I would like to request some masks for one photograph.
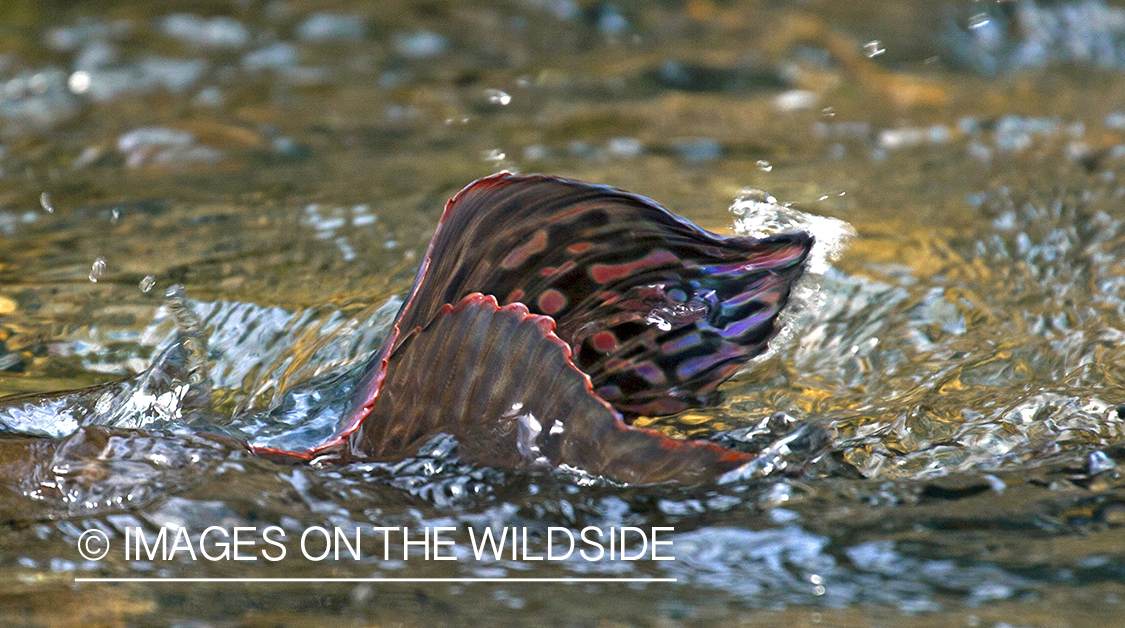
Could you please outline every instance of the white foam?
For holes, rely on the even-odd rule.
[[[807,260],[805,275],[792,290],[788,306],[783,310],[778,320],[778,334],[769,342],[769,350],[750,362],[755,364],[766,360],[791,343],[802,321],[808,318],[804,313],[817,310],[825,302],[822,278],[832,270],[832,263],[841,256],[857,233],[850,224],[840,219],[806,213],[780,203],[771,195],[761,189],[747,188],[741,191],[729,209],[736,217],[733,230],[740,235],[759,237],[802,231],[813,234],[815,242]]]

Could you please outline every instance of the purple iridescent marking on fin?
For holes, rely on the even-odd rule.
[[[667,355],[675,355],[696,347],[702,346],[704,342],[700,333],[694,332],[664,343],[661,348],[661,352]]]
[[[745,334],[765,323],[776,314],[768,310],[764,310],[757,313],[730,325],[719,333],[724,338],[735,338]]]
[[[770,292],[777,280],[773,277],[763,277],[763,278],[745,287],[745,291],[725,300],[723,306],[725,312],[732,312],[736,309],[755,301],[775,303],[775,301],[769,301],[771,297],[780,296],[775,292]]]

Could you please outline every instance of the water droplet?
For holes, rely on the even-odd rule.
[[[41,205],[43,209],[49,213],[53,213],[54,209],[48,192],[45,191],[41,193],[39,200]]]
[[[511,96],[507,93],[497,89],[486,89],[485,93],[490,103],[505,106],[511,102]]]
[[[772,164],[768,161],[764,160],[758,160],[756,163],[758,168],[762,171],[766,172],[770,172],[773,168]]]
[[[167,304],[171,306],[178,305],[182,305],[182,301],[186,298],[186,291],[183,285],[179,284],[174,284],[167,289],[163,298],[170,303]]]
[[[498,162],[503,160],[506,158],[506,154],[499,149],[491,149],[483,153],[483,160],[491,162]]]
[[[111,210],[111,224],[117,224],[120,217],[120,213],[121,213],[119,208],[115,208]]]
[[[156,282],[156,278],[152,275],[147,275],[139,282],[139,287],[142,292],[147,293],[154,287]]]
[[[103,275],[106,269],[106,261],[104,257],[98,256],[93,263],[89,275],[89,280],[92,282],[97,283],[99,278]]]
[[[821,112],[823,116],[827,118],[831,118],[835,116],[837,111],[832,107],[825,107]]]
[[[872,58],[880,55],[885,52],[885,48],[881,48],[881,43],[877,40],[873,40],[864,45],[865,52],[869,58]]]
[[[991,21],[987,13],[979,13],[972,16],[969,21],[968,26],[971,29],[978,29],[988,25]]]

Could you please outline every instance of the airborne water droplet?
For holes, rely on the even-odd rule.
[[[98,256],[93,263],[89,275],[89,280],[92,282],[97,283],[99,278],[103,275],[106,269],[106,261],[104,257]]]
[[[139,282],[139,287],[143,293],[148,293],[155,286],[156,280],[153,275],[147,275]]]
[[[491,149],[483,153],[483,160],[491,162],[498,162],[503,160],[506,158],[506,154],[499,149]]]
[[[833,118],[836,114],[834,107],[825,107],[821,112],[822,115],[827,118]]]
[[[987,13],[979,13],[972,16],[969,21],[968,26],[971,29],[978,29],[988,25],[991,21]]]
[[[766,172],[770,172],[773,167],[769,161],[763,160],[757,160],[757,167],[762,171]]]
[[[41,193],[39,200],[42,208],[49,213],[53,213],[54,209],[48,192],[45,191]]]
[[[880,42],[876,39],[865,44],[864,49],[868,57],[871,58],[881,55],[885,52],[885,48],[882,48]]]
[[[497,89],[486,89],[485,94],[491,104],[497,104],[503,106],[508,105],[511,101],[511,96],[507,93]]]

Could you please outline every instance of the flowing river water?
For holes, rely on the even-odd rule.
[[[1125,18],[1118,2],[829,2],[511,0],[502,2],[108,1],[85,2],[0,0],[0,407],[0,624],[18,626],[352,626],[395,625],[1068,627],[1117,625],[1125,611]],[[200,424],[265,434],[318,417],[329,424],[407,292],[446,199],[471,180],[502,170],[559,174],[644,194],[711,231],[753,233],[796,226],[817,232],[823,246],[771,350],[724,385],[721,405],[639,422],[670,434],[769,449],[771,465],[735,481],[696,487],[622,487],[578,474],[514,472],[462,464],[448,438],[401,463],[314,467],[278,464],[201,433]],[[471,544],[484,529],[530,530],[529,555],[543,556],[548,528],[587,528],[660,527],[675,560],[529,560],[525,555],[475,558]],[[280,528],[291,539],[286,559],[247,561],[125,556],[126,533],[189,530],[194,539],[209,527]],[[311,560],[298,554],[295,541],[313,526],[363,533],[363,556]],[[451,561],[426,560],[422,546],[387,556],[373,526],[449,532]],[[76,578],[496,578],[491,582],[76,582]],[[101,530],[114,548],[103,560],[84,559],[76,548],[86,530]],[[675,578],[672,582],[520,582],[512,578]],[[38,456],[8,455],[32,440]],[[48,394],[107,384],[92,393]]]

